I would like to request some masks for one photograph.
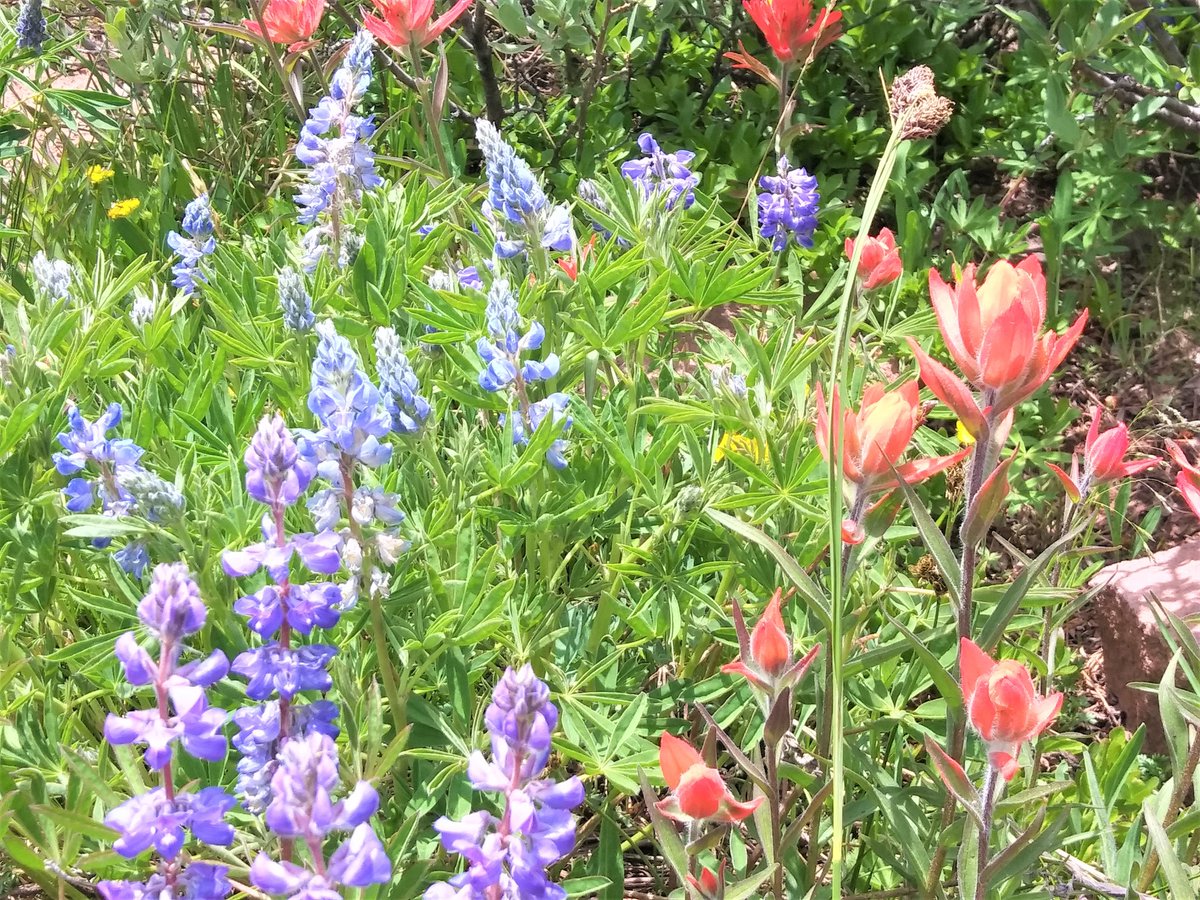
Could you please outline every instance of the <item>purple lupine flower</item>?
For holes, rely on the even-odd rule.
[[[221,900],[229,894],[231,885],[227,878],[228,867],[202,862],[193,862],[177,874],[167,870],[157,872],[144,882],[124,881],[102,881],[97,884],[97,889],[103,900]]]
[[[293,555],[298,557],[305,568],[319,574],[333,574],[340,566],[340,553],[342,542],[338,535],[327,532],[293,534],[280,544],[276,540],[275,522],[271,514],[265,513],[260,526],[265,540],[247,546],[241,550],[225,550],[222,554],[222,567],[229,577],[246,577],[264,567],[276,582],[286,578]]]
[[[38,55],[42,53],[42,46],[49,38],[42,0],[23,0],[17,18],[15,29],[17,36],[16,48],[20,50],[27,49]]]
[[[263,638],[274,635],[286,619],[291,631],[307,636],[316,627],[327,629],[335,626],[340,618],[341,589],[336,583],[307,583],[303,584],[290,584],[286,599],[279,585],[266,585],[254,593],[240,598],[234,604],[234,611],[248,618],[248,627]]]
[[[219,649],[206,658],[179,668],[178,661],[184,640],[202,629],[207,613],[196,584],[183,563],[161,564],[153,572],[150,588],[138,606],[138,618],[159,643],[159,659],[156,663],[138,643],[132,631],[124,634],[116,641],[115,654],[123,666],[128,681],[135,686],[154,685],[161,702],[152,709],[135,711],[123,716],[108,714],[104,727],[105,738],[113,745],[146,744],[145,761],[153,769],[165,769],[172,760],[172,745],[178,740],[190,755],[213,762],[224,758],[227,748],[222,731],[226,717],[224,710],[209,707],[203,690],[225,674],[229,663]]]
[[[487,367],[479,375],[480,386],[491,392],[502,390],[517,380],[519,370],[523,383],[552,379],[559,371],[559,361],[556,354],[551,353],[542,360],[521,360],[522,354],[539,349],[545,338],[544,327],[533,321],[524,335],[519,334],[521,324],[517,306],[517,298],[506,279],[497,278],[489,289],[485,317],[486,326],[489,337],[480,338],[477,343],[477,351]]]
[[[36,294],[50,303],[69,303],[72,299],[72,287],[78,276],[73,266],[65,260],[49,258],[44,252],[38,251],[33,258],[31,266]]]
[[[530,898],[566,898],[566,891],[548,880],[544,867],[572,851],[575,843],[575,819],[570,811],[584,800],[583,785],[576,776],[560,783],[541,777],[549,758],[552,734],[558,719],[557,709],[550,701],[548,687],[536,677],[528,663],[517,671],[509,668],[494,689],[493,698],[484,716],[491,739],[492,761],[476,750],[468,762],[468,778],[476,790],[505,795],[505,811],[500,819],[480,810],[456,822],[444,816],[434,823],[446,851],[462,855],[469,865],[466,871],[426,890],[425,900],[447,900],[453,898],[484,900],[496,896]]]
[[[276,758],[281,740],[281,718],[279,702],[272,700],[254,707],[248,707],[235,711],[232,717],[239,730],[232,740],[241,757],[237,765],[238,776],[236,792],[249,812],[262,813],[271,799],[271,779],[277,765]],[[319,700],[307,705],[293,705],[289,707],[290,731],[293,736],[306,736],[313,731],[336,738],[340,730],[332,723],[338,714],[337,706],[330,701]]]
[[[308,690],[327,691],[332,685],[332,679],[326,668],[338,651],[333,645],[311,644],[293,648],[284,647],[273,642],[259,647],[249,649],[236,656],[230,670],[249,679],[246,689],[247,696],[255,700],[265,700],[274,693],[290,701],[298,692]]]
[[[695,155],[692,151],[678,150],[672,153],[665,153],[649,132],[643,132],[638,139],[638,145],[645,157],[622,163],[621,172],[625,177],[640,185],[646,197],[663,197],[667,209],[673,209],[681,199],[684,210],[691,207],[695,200],[694,190],[700,180],[687,166]]]
[[[375,170],[374,154],[368,143],[375,130],[373,117],[354,114],[370,84],[373,40],[368,32],[360,31],[353,39],[341,64],[331,80],[330,94],[309,111],[309,117],[302,129],[296,149],[296,157],[310,168],[308,180],[294,198],[300,210],[298,218],[301,223],[317,226],[307,235],[306,269],[311,270],[328,249],[325,240],[336,237],[344,244],[339,250],[346,251],[343,221],[347,207],[361,202],[364,193],[384,183]],[[334,263],[340,266],[346,263],[339,257]]]
[[[277,293],[285,327],[292,331],[300,333],[310,331],[316,321],[312,309],[312,300],[305,285],[303,276],[290,267],[283,267],[277,274]]]
[[[430,404],[420,393],[420,383],[407,357],[404,353],[394,329],[383,327],[376,330],[375,342],[377,369],[381,390],[387,397],[386,404],[392,418],[392,429],[398,433],[410,435],[419,433],[430,411]]]
[[[547,418],[563,433],[572,426],[572,419],[567,413],[570,403],[569,395],[559,392],[555,392],[542,399],[531,404],[525,416],[515,416],[513,420],[513,442],[519,446],[527,446],[533,434]],[[546,453],[546,459],[555,468],[561,470],[568,465],[565,454],[568,445],[565,439],[559,438],[553,441]]]
[[[216,242],[213,232],[214,225],[208,195],[203,193],[186,206],[181,225],[183,234],[173,231],[169,232],[166,242],[179,258],[172,268],[174,278],[172,283],[185,296],[193,293],[201,283],[208,283],[201,264],[204,259],[216,251]]]
[[[244,456],[247,471],[245,484],[247,492],[253,499],[268,505],[281,504],[286,506],[294,504],[307,489],[316,470],[308,461],[301,459],[295,442],[282,417],[277,412],[273,417],[264,416]]]
[[[506,259],[523,252],[528,244],[561,251],[570,250],[575,242],[567,204],[552,205],[531,168],[502,137],[494,125],[483,117],[476,121],[476,136],[485,161],[489,192],[484,212],[492,222],[496,235],[495,253]],[[510,225],[516,227],[515,237],[509,234]]]
[[[112,847],[119,855],[132,859],[153,846],[164,859],[174,860],[182,849],[189,831],[198,841],[217,846],[229,846],[234,839],[234,828],[225,821],[225,816],[235,803],[233,798],[217,787],[206,787],[195,793],[179,794],[171,799],[162,787],[131,798],[112,810],[103,823],[121,834]]]
[[[776,175],[764,175],[759,181],[763,191],[758,197],[759,228],[763,236],[772,239],[772,249],[777,252],[784,250],[793,238],[798,245],[808,248],[813,247],[813,235],[816,227],[819,198],[816,178],[809,175],[804,168],[791,169],[786,157],[780,157]]]
[[[251,863],[251,883],[267,893],[311,900],[331,900],[340,896],[337,887],[365,887],[389,882],[392,868],[380,841],[367,821],[379,807],[378,795],[367,782],[359,782],[342,800],[332,800],[340,785],[336,748],[330,736],[313,730],[305,736],[292,739],[281,747],[271,781],[271,798],[266,810],[266,823],[279,837],[303,840],[313,858],[311,867],[306,868],[293,862],[274,860],[262,853]],[[323,842],[332,832],[351,832],[326,863]]]

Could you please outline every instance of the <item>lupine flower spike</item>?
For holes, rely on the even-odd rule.
[[[868,236],[864,241],[856,273],[862,290],[871,290],[894,282],[903,272],[902,261],[892,233],[889,229],[883,227],[875,238]],[[852,238],[846,238],[844,249],[846,258],[852,261],[856,241]]]
[[[191,295],[201,283],[207,283],[207,278],[202,266],[203,259],[216,251],[216,241],[213,235],[214,224],[208,194],[203,194],[187,204],[181,224],[183,234],[171,230],[167,237],[167,244],[179,258],[172,268],[174,276],[173,284],[183,295]]]
[[[681,823],[702,822],[728,823],[742,821],[754,812],[765,798],[760,796],[747,803],[738,802],[732,795],[717,769],[707,766],[699,752],[686,741],[664,731],[660,740],[660,768],[671,793],[655,805],[658,811],[666,817]]]
[[[287,44],[289,53],[300,52],[309,46],[308,41],[319,26],[326,4],[325,0],[268,0],[262,8],[262,18],[267,30],[266,36],[274,43]],[[262,36],[262,29],[255,18],[243,20],[243,26],[254,34]]]
[[[1017,757],[1021,744],[1033,740],[1051,725],[1061,709],[1063,695],[1057,692],[1046,697],[1037,696],[1028,668],[1013,660],[994,661],[969,639],[960,640],[960,667],[963,696],[971,726],[980,736],[987,746],[990,764],[1008,780],[1012,780],[1018,770]]]
[[[399,434],[413,435],[419,433],[430,412],[430,404],[420,393],[420,383],[408,359],[400,345],[395,330],[390,328],[379,328],[376,332],[375,341],[377,368],[381,390],[387,398],[386,404],[392,418],[392,429]]]
[[[548,880],[544,867],[571,852],[575,844],[575,818],[570,811],[584,800],[583,785],[576,776],[559,783],[542,776],[549,759],[552,735],[559,713],[549,698],[549,690],[527,663],[519,670],[507,669],[495,689],[484,719],[491,738],[492,762],[475,750],[468,763],[468,777],[474,789],[504,796],[504,811],[500,819],[486,811],[473,812],[457,822],[443,816],[434,823],[444,848],[463,857],[469,868],[445,882],[431,886],[424,894],[425,900],[489,900],[500,897],[564,900],[567,892]]]
[[[44,16],[42,0],[23,0],[18,13],[15,29],[17,36],[16,46],[18,50],[30,50],[35,54],[41,54],[43,45],[49,38],[46,20]]]
[[[1077,342],[1088,319],[1085,309],[1063,335],[1043,330],[1046,313],[1046,284],[1040,263],[1032,255],[1015,266],[1004,260],[993,263],[982,285],[976,285],[974,264],[966,266],[954,289],[947,285],[936,270],[929,271],[930,295],[944,342],[967,383],[933,358],[911,337],[908,342],[919,363],[922,380],[941,401],[949,406],[975,438],[981,437],[987,420],[995,422],[1042,386]],[[971,393],[972,386],[981,393],[979,402]]]
[[[433,20],[434,0],[371,0],[381,17],[365,13],[363,21],[366,28],[377,38],[393,49],[403,50],[411,45],[422,49],[438,38],[450,25],[454,23],[471,4],[472,0],[457,0],[447,11]]]
[[[235,801],[218,787],[206,787],[194,793],[177,793],[172,767],[176,743],[192,756],[209,761],[223,760],[228,748],[223,734],[226,712],[208,706],[204,690],[225,675],[229,664],[221,651],[181,665],[186,640],[203,628],[207,612],[197,586],[183,564],[162,564],[154,570],[150,589],[136,609],[142,625],[158,642],[158,660],[140,646],[133,631],[119,637],[114,652],[132,686],[153,686],[157,702],[151,708],[119,716],[109,714],[104,727],[105,738],[113,745],[144,744],[146,764],[160,773],[160,786],[121,804],[109,813],[104,824],[120,833],[112,849],[130,860],[153,846],[162,858],[157,872],[144,882],[103,881],[97,887],[104,900],[217,900],[230,892],[226,867],[197,862],[182,867],[179,860],[189,830],[195,839],[218,846],[229,846],[235,833],[224,817]]]
[[[303,276],[290,267],[284,267],[277,273],[277,287],[279,303],[285,327],[294,332],[306,332],[312,329],[315,322],[312,306],[312,301],[305,284]]]
[[[759,181],[763,191],[758,197],[758,211],[760,230],[763,236],[772,240],[772,248],[777,252],[783,251],[793,239],[798,245],[808,248],[813,247],[813,236],[817,222],[816,216],[819,199],[816,178],[809,175],[804,168],[792,169],[786,157],[781,157],[778,163],[777,174],[764,176]]]
[[[689,209],[695,201],[694,190],[700,180],[687,166],[696,155],[690,150],[677,150],[671,153],[666,153],[648,131],[638,137],[638,146],[645,155],[641,158],[623,163],[620,169],[623,175],[640,186],[647,197],[660,197],[667,210],[673,209],[681,200],[683,209]]]
[[[342,62],[330,80],[330,93],[310,110],[296,148],[296,157],[310,168],[307,182],[295,196],[301,223],[315,226],[302,238],[303,264],[306,271],[311,271],[332,246],[335,266],[343,266],[352,262],[357,242],[346,230],[345,216],[350,207],[361,202],[363,194],[384,183],[375,170],[374,154],[368,143],[375,130],[372,116],[358,116],[355,111],[365,95],[372,78],[373,40],[368,32],[360,31],[351,41]]]
[[[737,600],[733,600],[733,614],[739,642],[740,656],[737,661],[722,666],[721,672],[741,675],[760,693],[771,700],[798,682],[818,655],[821,648],[818,644],[802,657],[796,659],[782,616],[782,604],[792,593],[784,594],[781,588],[777,588],[758,622],[751,632],[747,630],[743,612]]]
[[[1186,503],[1196,517],[1200,519],[1200,467],[1191,463],[1181,448],[1176,442],[1167,440],[1166,446],[1171,459],[1181,468],[1176,479],[1176,485]]]
[[[571,250],[575,242],[567,204],[552,205],[535,174],[530,167],[503,138],[490,121],[480,118],[476,124],[477,141],[484,158],[489,190],[483,213],[492,221],[496,234],[495,253],[502,258],[511,258],[524,251],[529,244],[562,252]]]
[[[71,301],[73,285],[78,275],[72,265],[64,260],[49,258],[42,250],[35,254],[31,266],[34,278],[34,284],[38,295],[51,303],[66,303]]]
[[[1069,475],[1056,465],[1046,463],[1063,484],[1072,502],[1079,502],[1093,486],[1117,481],[1140,473],[1158,464],[1160,460],[1156,457],[1137,460],[1125,460],[1129,447],[1128,428],[1122,423],[1107,431],[1101,433],[1102,408],[1098,405],[1093,409],[1093,419],[1085,441],[1082,477],[1080,473],[1080,460],[1077,454],[1072,457],[1071,471]]]

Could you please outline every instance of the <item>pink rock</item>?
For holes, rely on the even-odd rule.
[[[1152,555],[1107,566],[1091,579],[1090,586],[1100,590],[1094,602],[1097,613],[1097,623],[1103,646],[1105,679],[1109,690],[1114,694],[1131,730],[1144,723],[1147,729],[1146,751],[1165,752],[1165,738],[1160,718],[1157,695],[1129,687],[1134,682],[1159,683],[1170,661],[1171,652],[1161,635],[1147,597],[1153,594],[1167,610],[1185,621],[1200,614],[1200,540],[1192,540]],[[1200,625],[1195,625],[1192,632],[1200,639]]]

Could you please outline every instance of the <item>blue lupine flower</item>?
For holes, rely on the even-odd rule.
[[[420,395],[420,383],[407,357],[401,348],[395,330],[381,327],[376,331],[375,342],[377,369],[381,389],[387,398],[387,406],[392,418],[393,431],[409,435],[418,433],[430,412],[430,406],[427,400]]]
[[[343,245],[349,236],[342,233],[344,216],[348,206],[360,203],[364,192],[375,188],[384,183],[375,171],[374,154],[367,142],[376,131],[372,116],[359,116],[354,113],[370,84],[373,40],[368,32],[360,31],[352,41],[343,61],[331,80],[330,93],[309,111],[309,117],[302,129],[296,149],[296,157],[310,168],[308,180],[294,198],[300,210],[298,221],[317,226],[306,236],[305,267],[311,269],[327,248],[325,240],[336,236]],[[346,246],[338,248],[347,257]],[[344,265],[340,257],[334,263]]]
[[[717,394],[725,393],[736,399],[745,399],[748,395],[748,389],[745,374],[734,374],[726,364],[712,368],[711,373],[711,381],[713,389]]]
[[[424,894],[425,900],[484,900],[495,896],[562,900],[567,892],[547,879],[545,866],[571,852],[576,842],[575,818],[570,811],[584,800],[584,787],[576,776],[560,783],[541,777],[549,758],[552,734],[559,716],[549,697],[549,690],[528,664],[517,671],[507,670],[495,689],[484,718],[491,738],[492,761],[476,750],[468,762],[468,780],[476,790],[504,795],[505,811],[501,820],[486,811],[473,812],[457,822],[443,816],[434,823],[446,851],[462,855],[469,868],[444,883],[432,885]]]
[[[357,354],[346,339],[338,334],[332,322],[325,319],[315,327],[320,339],[313,364],[308,406],[323,426],[315,431],[297,430],[301,456],[316,466],[318,474],[336,486],[341,486],[341,470],[344,461],[353,460],[374,468],[390,459],[392,448],[380,442],[391,430],[392,420],[379,391],[364,374]]]
[[[248,811],[262,814],[271,800],[271,778],[276,768],[282,728],[279,700],[271,700],[257,706],[244,708],[234,712],[232,718],[239,730],[231,741],[242,756],[237,765],[238,777],[235,791]],[[303,737],[312,732],[318,732],[336,738],[340,731],[333,721],[338,715],[337,705],[327,700],[319,700],[308,704],[289,706],[289,737]]]
[[[379,806],[379,796],[369,784],[360,781],[341,801],[331,799],[340,786],[336,748],[330,735],[311,730],[307,735],[287,741],[278,754],[278,764],[271,778],[271,797],[266,810],[267,825],[281,837],[306,842],[312,853],[322,855],[310,869],[260,853],[250,867],[251,882],[266,893],[306,900],[331,900],[340,896],[337,887],[362,887],[389,882],[392,868],[383,847],[368,822]],[[350,835],[326,861],[322,845],[331,833],[349,831]]]
[[[201,264],[205,257],[215,252],[216,242],[213,232],[214,225],[208,195],[202,194],[187,205],[181,224],[184,234],[172,231],[167,235],[167,244],[180,259],[171,267],[174,277],[172,284],[185,295],[191,295],[201,283],[208,283]]]
[[[124,547],[113,552],[113,558],[121,568],[135,578],[140,579],[150,562],[148,547],[144,541],[136,540],[131,540]]]
[[[246,695],[255,700],[265,700],[275,693],[290,701],[297,693],[308,690],[327,691],[333,684],[326,667],[338,651],[334,646],[310,643],[293,649],[273,643],[247,650],[237,656],[230,667],[232,671],[247,678]]]
[[[43,45],[49,38],[46,20],[44,16],[42,0],[23,0],[18,15],[15,28],[17,35],[17,42],[16,46],[18,50],[28,49],[40,55]]]
[[[783,251],[792,238],[798,245],[808,248],[813,247],[813,235],[816,227],[819,198],[816,178],[809,175],[804,168],[791,169],[786,157],[780,157],[776,176],[766,175],[759,180],[764,192],[758,195],[758,209],[760,229],[763,236],[771,239],[773,251]]]
[[[97,889],[103,900],[221,900],[229,894],[232,888],[227,878],[228,867],[202,862],[191,862],[181,871],[168,874],[165,866],[144,882],[124,881],[102,881],[97,884]]]
[[[665,153],[650,133],[646,132],[639,136],[638,144],[645,156],[640,159],[625,162],[621,167],[622,174],[642,187],[645,197],[664,197],[666,209],[672,209],[682,198],[684,210],[695,202],[694,190],[700,180],[686,165],[696,156],[692,151],[678,150],[672,153]]]
[[[182,848],[189,830],[198,841],[217,846],[230,846],[234,837],[234,828],[225,822],[225,815],[237,801],[218,787],[206,787],[195,793],[178,793],[173,801],[169,800],[162,788],[156,788],[146,793],[132,797],[111,811],[104,820],[105,825],[120,833],[121,837],[113,843],[113,850],[130,860],[153,846],[166,860],[175,860]]]
[[[569,395],[556,391],[543,399],[531,404],[525,417],[528,422],[528,428],[520,416],[514,417],[513,424],[513,440],[515,445],[524,446],[528,444],[532,435],[547,418],[563,432],[571,428],[572,420],[567,413],[570,402]],[[564,454],[568,446],[565,439],[559,438],[554,441],[546,452],[546,459],[555,469],[563,469],[568,465]]]
[[[315,320],[312,308],[312,301],[305,285],[303,276],[290,267],[284,267],[277,273],[277,287],[279,304],[282,312],[285,327],[294,332],[307,332],[313,327]]]
[[[486,367],[479,375],[480,386],[491,392],[502,390],[516,380],[519,372],[524,383],[552,379],[559,370],[559,360],[556,354],[551,353],[542,360],[520,360],[523,354],[540,348],[545,336],[544,328],[538,322],[532,322],[523,336],[519,331],[521,323],[517,307],[517,298],[505,278],[497,278],[489,289],[485,317],[486,327],[491,340],[485,336],[477,341],[477,350]]]
[[[520,254],[529,242],[548,249],[570,251],[574,241],[568,206],[551,204],[532,169],[501,136],[498,130],[487,119],[479,118],[476,124],[477,139],[486,164],[489,192],[484,211],[492,221],[496,236],[495,253],[504,259]],[[510,226],[517,227],[514,235],[509,234]]]
[[[32,267],[35,287],[39,296],[52,303],[69,302],[72,298],[71,290],[76,277],[75,268],[65,260],[48,258],[44,252],[38,251],[33,258]]]
[[[456,274],[460,286],[479,291],[484,291],[484,285],[477,266],[470,266],[458,270]]]

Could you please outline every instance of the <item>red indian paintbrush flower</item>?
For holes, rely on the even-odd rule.
[[[773,697],[800,680],[819,652],[821,645],[816,645],[802,658],[794,660],[792,646],[782,618],[781,605],[786,598],[781,588],[777,588],[752,632],[747,633],[743,612],[737,601],[732,602],[741,655],[737,661],[722,666],[721,672],[742,675],[754,687]]]
[[[809,62],[817,53],[840,37],[842,13],[830,7],[822,10],[814,20],[811,0],[743,0],[743,6],[762,32],[775,55],[782,62],[788,64]]]
[[[1006,780],[1011,780],[1019,769],[1016,759],[1021,744],[1034,739],[1050,725],[1061,709],[1063,696],[1059,691],[1044,698],[1037,695],[1028,669],[1014,660],[995,661],[969,639],[960,640],[960,668],[963,696],[970,722],[987,746],[990,764],[1001,773]]]
[[[1180,468],[1176,481],[1176,486],[1194,515],[1200,518],[1200,468],[1189,462],[1181,447],[1176,442],[1168,440],[1166,444],[1168,452],[1172,459]]]
[[[660,767],[671,793],[655,805],[662,815],[679,822],[703,821],[730,822],[741,821],[750,815],[764,800],[761,796],[748,803],[739,802],[734,798],[717,770],[705,764],[699,752],[686,741],[664,731],[660,740]]]
[[[908,341],[919,363],[922,380],[942,402],[951,408],[973,436],[981,436],[988,416],[995,420],[1040,389],[1077,341],[1088,319],[1085,309],[1063,335],[1043,330],[1046,313],[1046,285],[1040,262],[1033,256],[1015,266],[1004,260],[993,263],[982,285],[976,285],[974,265],[967,265],[954,289],[947,285],[936,270],[930,270],[929,283],[932,302],[947,349],[967,381],[982,393],[982,404],[977,403],[966,383],[924,351],[911,337]]]
[[[862,290],[869,290],[892,283],[902,274],[903,266],[892,232],[884,227],[876,237],[867,237],[863,245],[856,274],[861,281]],[[846,238],[844,250],[847,260],[852,260],[856,242],[853,238]]]
[[[371,0],[382,18],[369,14],[364,15],[364,25],[374,35],[393,49],[402,50],[413,44],[421,49],[438,38],[470,5],[473,0],[459,0],[441,16],[432,21],[435,0]]]
[[[1093,419],[1086,438],[1083,459],[1083,473],[1080,477],[1079,455],[1072,456],[1071,471],[1069,475],[1056,465],[1050,463],[1046,464],[1062,482],[1072,501],[1077,502],[1086,494],[1093,485],[1116,481],[1137,474],[1158,464],[1160,460],[1156,457],[1136,460],[1124,460],[1129,448],[1128,428],[1122,423],[1104,433],[1100,432],[1102,409],[1098,404],[1093,410]]]
[[[722,860],[716,873],[706,867],[701,867],[700,877],[691,874],[687,874],[687,882],[699,900],[723,900],[725,893],[725,881],[726,861]]]
[[[844,478],[857,485],[860,492],[871,492],[893,488],[897,483],[893,467],[904,481],[911,484],[932,476],[965,458],[970,452],[969,446],[952,455],[919,459],[906,463],[900,463],[921,419],[918,385],[914,380],[898,385],[870,384],[864,390],[859,412],[848,408],[842,413],[840,399],[836,391],[833,398],[832,417],[834,421],[842,420],[844,425],[842,441]],[[830,445],[836,442],[832,432],[822,389],[819,385],[816,390],[817,420],[816,440],[822,456],[828,461]]]
[[[319,25],[326,6],[325,0],[269,0],[262,8],[262,20],[266,27],[266,37],[274,43],[290,44],[289,50],[303,49],[302,45],[313,35]],[[256,19],[245,19],[242,24],[246,29],[262,38],[264,32]]]

